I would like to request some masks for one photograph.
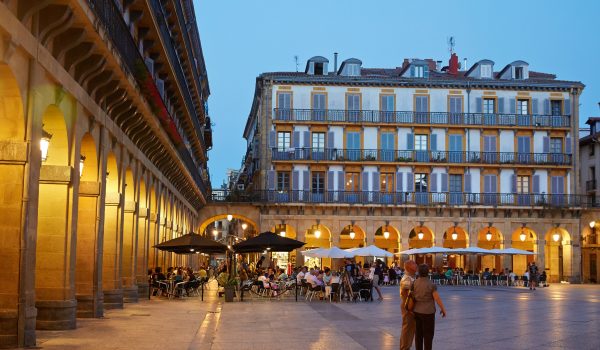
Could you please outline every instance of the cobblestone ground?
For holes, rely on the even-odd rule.
[[[319,301],[267,300],[247,298],[245,302],[223,303],[216,297],[214,288],[206,294],[204,303],[197,298],[178,300],[155,299],[134,304],[127,304],[125,309],[107,311],[105,319],[78,319],[78,329],[71,331],[38,331],[38,346],[43,349],[319,349],[398,349],[401,319],[398,289],[392,286],[383,288],[385,300],[381,302],[333,303]],[[437,317],[434,349],[600,349],[600,286],[580,285],[553,285],[533,292],[522,288],[441,286],[440,293],[449,313],[447,318]]]

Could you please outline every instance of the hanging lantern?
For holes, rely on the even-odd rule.
[[[492,237],[492,233],[488,231],[488,233],[486,235],[486,239],[487,241],[491,241]]]
[[[419,232],[417,235],[419,240],[422,240],[424,236],[423,232]]]
[[[552,237],[553,237],[554,242],[558,242],[560,239],[560,234],[557,232],[555,232]]]
[[[352,229],[349,234],[350,238],[350,239],[354,239],[355,237],[355,233]]]
[[[213,229],[212,233],[215,237],[216,238],[218,234],[218,230],[216,228],[214,229]]]
[[[84,163],[86,159],[86,157],[82,155],[80,156],[79,169],[79,174],[81,178],[83,171],[84,167]]]
[[[383,235],[385,239],[388,239],[390,235],[389,230],[388,232],[387,230],[383,232]]]
[[[285,237],[286,235],[286,233],[283,229],[281,232],[280,230],[280,235],[281,237]]]
[[[41,159],[44,163],[46,160],[48,155],[48,151],[51,138],[52,138],[52,134],[51,134],[44,130],[42,125],[42,136],[40,140]]]
[[[452,240],[455,240],[453,241],[457,240],[458,236],[459,235],[455,232],[453,232],[451,236]]]
[[[526,236],[525,232],[521,232],[520,236],[519,236],[521,241],[524,242],[526,238]]]
[[[230,223],[232,221],[233,217],[233,215],[229,214],[227,215],[227,219]]]
[[[246,230],[246,229],[248,225],[244,222],[243,224],[242,222],[241,228],[242,226],[242,230]]]
[[[319,239],[321,235],[321,231],[318,229],[318,225],[317,228],[314,232],[314,234],[315,238]]]

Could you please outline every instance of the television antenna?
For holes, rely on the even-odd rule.
[[[448,45],[450,53],[454,53],[454,48],[456,44],[455,42],[455,38],[452,36],[450,36],[447,40]]]
[[[296,72],[298,72],[299,68],[299,57],[300,56],[296,55],[294,57],[296,69]]]

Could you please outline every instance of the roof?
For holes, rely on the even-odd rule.
[[[465,74],[466,76],[470,76],[470,75],[477,66],[485,64],[492,65],[493,68],[494,63],[495,65],[494,61],[487,59],[482,59],[471,66],[471,67]]]
[[[591,125],[592,123],[600,121],[600,117],[592,117],[588,118],[588,119],[585,124]]]

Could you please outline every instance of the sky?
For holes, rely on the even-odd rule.
[[[319,55],[327,57],[333,63],[333,52],[339,52],[339,62],[351,57],[359,58],[367,68],[390,68],[400,66],[404,58],[430,58],[447,62],[449,55],[447,40],[452,35],[456,42],[455,50],[461,62],[466,56],[469,66],[480,59],[494,60],[496,72],[515,59],[529,62],[530,70],[555,74],[557,79],[580,81],[586,85],[580,100],[580,114],[581,126],[589,116],[600,116],[600,0],[518,0],[489,1],[485,0],[423,1],[377,0],[193,0],[210,84],[209,114],[213,123],[213,147],[209,154],[209,168],[213,189],[223,184],[228,168],[239,169],[246,149],[243,131],[251,106],[256,77],[263,72],[296,71],[295,56],[299,56],[299,70],[304,70],[308,58]]]

